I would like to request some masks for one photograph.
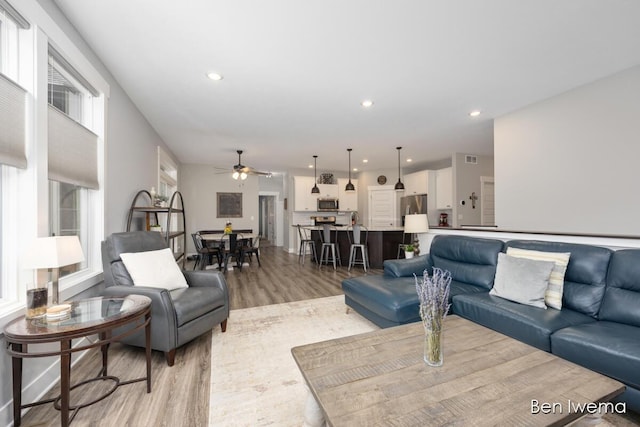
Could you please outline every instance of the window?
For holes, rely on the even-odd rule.
[[[49,181],[49,194],[50,198],[49,209],[49,230],[52,235],[61,236],[77,235],[83,248],[89,248],[88,228],[89,222],[88,189],[75,185],[62,182]],[[60,277],[79,271],[87,267],[86,260],[85,262],[64,267],[59,270]]]
[[[49,138],[49,235],[67,236],[74,235],[79,237],[81,245],[86,252],[92,251],[90,233],[95,206],[91,202],[91,192],[98,189],[97,170],[97,153],[98,137],[90,130],[93,116],[93,88],[85,86],[86,82],[64,59],[57,51],[50,47],[48,61],[48,104],[54,108],[49,110],[48,120]],[[60,268],[60,278],[87,268],[89,262],[85,262]]]
[[[16,81],[18,76],[18,66],[19,28],[15,21],[0,7],[0,72],[5,75]]]

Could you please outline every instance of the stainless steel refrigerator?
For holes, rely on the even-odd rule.
[[[405,215],[414,214],[427,214],[427,197],[426,193],[421,195],[417,195],[405,196],[401,197],[400,202],[400,214],[402,219],[402,223],[404,227],[404,221]]]

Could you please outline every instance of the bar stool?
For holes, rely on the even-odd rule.
[[[357,224],[346,229],[350,244],[349,264],[348,271],[350,271],[352,266],[358,264],[363,265],[365,273],[369,265],[367,241],[368,243],[368,229],[363,225]],[[358,251],[359,249],[362,257],[358,260],[357,256]],[[364,240],[362,237],[364,232]]]
[[[299,255],[298,262],[300,262],[304,265],[305,256],[307,251],[307,247],[311,247],[311,252],[313,259],[317,264],[318,260],[317,257],[315,241],[310,238],[308,229],[302,227],[298,224],[297,226],[300,240]]]
[[[332,262],[334,270],[336,269],[336,259],[341,267],[342,266],[339,249],[337,241],[337,229],[329,224],[323,224],[323,229],[321,234],[322,240],[321,253],[319,265],[319,269],[322,266],[323,262],[327,264],[330,262]],[[331,230],[335,230],[335,241],[332,243],[331,234]]]

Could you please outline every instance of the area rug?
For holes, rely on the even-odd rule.
[[[302,426],[304,410],[307,393],[303,379],[291,354],[291,347],[375,330],[379,328],[352,310],[347,314],[343,295],[231,311],[226,332],[222,334],[218,327],[212,336],[210,406],[209,426]]]

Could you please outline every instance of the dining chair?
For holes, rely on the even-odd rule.
[[[334,271],[336,268],[336,260],[340,266],[342,266],[339,247],[337,239],[337,235],[338,231],[337,228],[329,224],[323,224],[323,229],[321,234],[322,240],[321,252],[319,266],[320,269],[323,263],[328,265],[330,261],[333,265]],[[335,239],[332,239],[332,230],[335,235]]]
[[[308,248],[310,248],[310,251],[313,257],[314,262],[318,262],[316,250],[316,244],[314,240],[310,238],[309,234],[310,230],[301,226],[300,224],[297,225],[299,236],[300,242],[298,262],[301,262],[304,266],[305,256]]]
[[[222,236],[221,250],[223,247],[223,271],[225,274],[228,270],[228,264],[230,259],[233,258],[236,260],[236,264],[239,269],[243,268],[242,267],[242,253],[240,245],[238,243],[238,234],[234,233],[226,234]]]
[[[347,234],[350,244],[349,261],[348,272],[355,264],[363,265],[365,273],[369,267],[368,248],[367,244],[368,240],[368,230],[366,226],[359,224],[351,226],[347,229]],[[360,252],[362,258],[358,259],[358,249]]]
[[[204,270],[207,264],[211,264],[215,255],[218,261],[218,266],[220,266],[221,262],[220,250],[219,247],[212,246],[208,246],[202,238],[202,236],[198,233],[192,233],[191,235],[193,240],[196,251],[196,259],[193,268],[194,271],[199,265],[199,269]]]
[[[259,258],[260,250],[259,246],[260,244],[260,236],[257,236],[253,239],[246,239],[247,243],[246,245],[242,245],[242,254],[241,258],[244,259],[248,254],[249,258],[250,264],[252,260],[252,255],[255,254],[259,265],[261,268],[260,256]]]

